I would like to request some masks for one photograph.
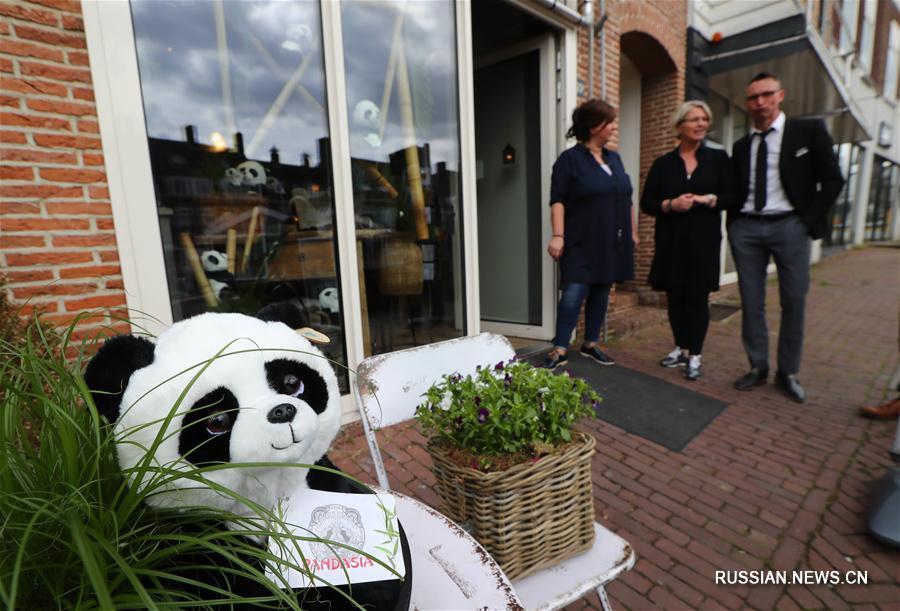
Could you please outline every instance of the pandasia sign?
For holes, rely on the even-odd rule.
[[[351,569],[370,567],[374,565],[374,561],[370,558],[360,555],[351,555],[339,557],[333,556],[329,558],[304,558],[306,567],[309,571],[335,570],[340,568]]]
[[[284,500],[282,507],[285,530],[280,536],[269,536],[270,552],[281,560],[275,574],[275,568],[267,567],[267,574],[272,580],[284,581],[292,588],[304,588],[325,583],[334,585],[355,584],[398,579],[406,574],[400,542],[395,498],[388,493],[368,494],[357,494],[312,490],[304,487]]]

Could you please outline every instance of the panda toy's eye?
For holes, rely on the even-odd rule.
[[[214,414],[207,419],[206,424],[206,429],[209,434],[216,436],[226,433],[232,428],[234,422],[233,413],[222,411]]]
[[[283,379],[282,385],[283,389],[283,394],[285,394],[296,397],[304,393],[305,387],[303,381],[293,374],[286,374]]]

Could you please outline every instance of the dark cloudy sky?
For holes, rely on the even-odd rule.
[[[299,163],[303,153],[310,153],[315,164],[319,161],[316,140],[328,135],[319,3],[311,0],[269,1],[222,1],[228,47],[227,58],[236,127],[243,135],[245,147],[255,144],[250,157],[266,160],[273,145],[279,148],[284,163]],[[362,140],[368,131],[353,124],[353,107],[365,98],[380,106],[397,15],[403,13],[402,42],[404,46],[415,109],[417,144],[430,143],[433,164],[444,160],[455,170],[459,158],[455,26],[453,3],[448,0],[419,0],[408,2],[375,2],[355,0],[342,3],[342,14],[347,102],[340,110],[351,114],[351,148],[354,157],[382,160],[405,144],[395,81],[382,145],[376,148]],[[183,141],[185,124],[196,125],[199,141],[209,143],[212,132],[221,132],[230,143],[222,86],[214,0],[138,0],[131,2],[149,136]],[[307,55],[312,55],[300,81],[309,97],[293,90],[273,122],[261,131],[264,117]]]

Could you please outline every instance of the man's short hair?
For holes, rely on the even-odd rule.
[[[776,74],[764,71],[758,73],[750,80],[748,84],[763,80],[771,79],[774,80],[780,84],[780,78]]]

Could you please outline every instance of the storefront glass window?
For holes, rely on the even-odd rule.
[[[853,199],[858,187],[860,149],[859,145],[852,143],[835,144],[835,151],[838,158],[841,171],[846,178],[845,185],[834,206],[831,218],[831,233],[825,237],[824,244],[828,246],[846,244],[852,239],[852,219],[850,215]]]
[[[883,241],[891,238],[892,216],[893,209],[892,200],[900,188],[900,166],[876,154],[873,166],[867,210],[865,236],[867,241]]]
[[[726,138],[726,129],[728,118],[728,114],[730,103],[728,99],[711,91],[707,101],[713,116],[713,122],[709,129],[707,136],[708,142],[714,143],[720,147],[726,147],[730,144]]]
[[[365,354],[375,354],[464,335],[460,177],[460,158],[454,6],[453,2],[348,2],[341,4],[357,245],[361,267],[361,288]]]
[[[331,337],[324,349],[328,356],[342,363],[344,342],[333,224],[334,214],[319,2],[188,0],[169,2],[145,0],[131,3],[151,161],[174,320],[209,311],[255,312],[271,302],[294,302],[313,327]]]

